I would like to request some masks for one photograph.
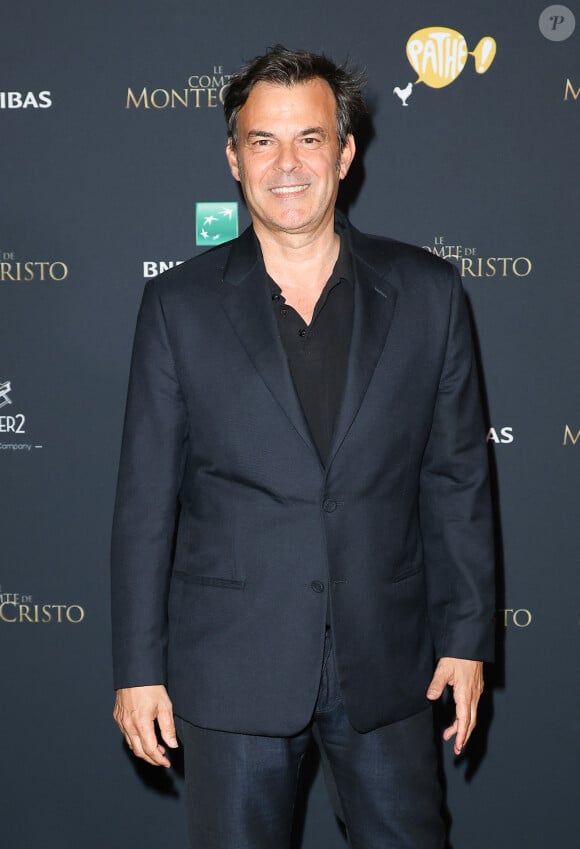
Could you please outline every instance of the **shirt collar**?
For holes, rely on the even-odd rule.
[[[340,243],[339,254],[332,272],[320,296],[320,300],[324,301],[329,292],[337,285],[341,282],[345,282],[351,285],[353,280],[352,261],[345,236],[339,234],[340,238]],[[266,276],[268,280],[272,294],[276,294],[280,296],[280,300],[284,300],[281,294],[281,288],[266,271]]]

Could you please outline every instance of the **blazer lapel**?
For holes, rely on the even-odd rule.
[[[265,270],[258,242],[250,226],[232,245],[220,290],[221,303],[236,334],[253,364],[271,393],[301,437],[319,461],[318,454],[312,440],[292,379],[265,282]]]
[[[352,254],[354,277],[354,304],[353,325],[347,370],[342,400],[327,461],[328,468],[345,437],[360,407],[375,369],[384,347],[394,314],[397,294],[395,289],[384,276],[367,263],[367,257],[359,257],[354,246]],[[359,234],[351,227],[353,241]]]

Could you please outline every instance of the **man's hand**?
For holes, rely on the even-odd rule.
[[[457,756],[461,753],[475,727],[476,723],[478,702],[483,691],[483,665],[481,661],[444,657],[439,660],[426,694],[428,699],[433,700],[439,699],[448,685],[452,686],[456,712],[456,717],[452,725],[446,728],[443,733],[443,740],[448,741],[455,735],[454,751]]]
[[[124,735],[127,744],[136,756],[153,765],[169,767],[171,763],[165,755],[165,748],[158,743],[154,723],[156,719],[163,741],[171,748],[178,748],[171,701],[163,684],[119,689],[117,693],[113,715],[116,722]]]

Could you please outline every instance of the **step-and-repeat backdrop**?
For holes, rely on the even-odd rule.
[[[478,734],[465,757],[456,762],[447,746],[440,755],[452,849],[578,849],[579,686],[578,475],[580,452],[580,302],[578,206],[580,87],[580,6],[495,0],[473,5],[460,0],[358,0],[229,3],[162,0],[79,2],[30,0],[3,9],[0,60],[0,623],[1,679],[0,836],[5,849],[185,848],[182,764],[165,773],[133,761],[112,721],[108,568],[110,524],[132,335],[144,280],[234,235],[250,221],[224,160],[223,86],[241,63],[276,43],[318,51],[366,67],[371,115],[359,130],[359,161],[340,201],[358,228],[416,243],[458,265],[471,306],[485,388],[485,401],[497,520],[498,586],[496,627],[499,663],[488,674]],[[312,754],[301,791],[293,849],[339,849],[345,845],[316,755]]]

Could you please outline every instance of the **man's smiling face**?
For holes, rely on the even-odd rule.
[[[339,182],[348,172],[355,150],[353,137],[349,135],[342,151],[338,147],[335,98],[329,85],[319,77],[303,83],[289,86],[263,82],[255,83],[237,118],[237,150],[233,149],[230,141],[225,152],[233,175],[240,183],[257,233],[264,229],[273,233],[317,234],[332,222]]]

